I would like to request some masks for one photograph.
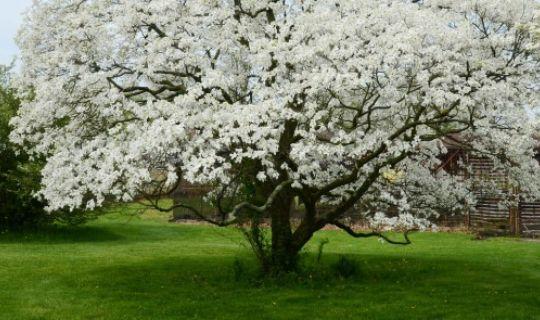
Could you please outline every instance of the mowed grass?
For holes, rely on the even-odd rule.
[[[0,235],[0,319],[315,319],[540,319],[540,243],[507,238],[478,241],[465,234],[433,233],[417,233],[412,235],[414,244],[404,247],[384,244],[374,239],[353,239],[338,231],[321,231],[310,243],[303,255],[304,272],[277,279],[258,278],[256,265],[238,230],[195,225],[168,224],[165,217],[156,215],[130,216],[110,214],[84,227],[54,229],[47,232],[22,235]],[[357,264],[357,273],[346,279],[335,275],[333,266],[343,255]],[[329,239],[320,262],[316,261],[318,243],[323,239]]]

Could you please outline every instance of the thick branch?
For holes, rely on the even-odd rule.
[[[357,238],[361,238],[378,237],[391,244],[402,245],[408,245],[412,243],[409,238],[408,233],[412,230],[408,230],[403,233],[404,241],[396,241],[389,238],[383,234],[379,232],[374,231],[366,233],[362,233],[354,231],[351,227],[337,221],[332,222],[332,224],[339,228],[343,230],[353,237]]]

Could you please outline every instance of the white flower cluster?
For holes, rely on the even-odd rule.
[[[430,221],[426,219],[419,218],[410,214],[401,214],[397,216],[393,217],[388,217],[384,212],[378,212],[372,217],[368,218],[369,227],[374,230],[381,232],[387,230],[392,230],[403,231],[405,232],[409,230],[421,230],[419,231],[427,230],[432,225]]]
[[[292,179],[295,192],[312,201],[330,203],[343,211],[360,202],[365,208],[397,203],[402,211],[396,220],[374,219],[395,226],[418,226],[439,207],[458,208],[472,202],[465,184],[447,174],[432,175],[442,150],[441,139],[448,135],[474,136],[470,148],[509,167],[514,182],[533,195],[539,195],[538,165],[532,161],[532,134],[537,128],[523,108],[538,106],[539,61],[538,48],[538,4],[532,0],[426,0],[418,3],[402,0],[338,0],[334,1],[212,0],[95,0],[91,1],[53,0],[35,2],[18,37],[22,53],[22,71],[17,81],[25,103],[14,121],[12,140],[47,158],[41,194],[49,201],[49,209],[100,206],[108,197],[129,202],[152,178],[153,169],[166,172],[167,186],[173,186],[180,172],[187,181],[222,187],[230,183],[238,174],[248,172],[255,183],[269,183]],[[399,172],[399,179],[388,179],[389,171]]]

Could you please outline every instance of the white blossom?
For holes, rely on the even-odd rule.
[[[334,1],[208,0],[95,0],[89,1],[53,0],[35,2],[19,35],[23,66],[17,82],[25,102],[13,123],[12,142],[27,146],[29,152],[46,156],[42,193],[52,209],[101,206],[108,197],[128,202],[152,180],[150,171],[164,171],[168,187],[174,185],[180,173],[188,182],[225,187],[251,162],[250,177],[262,183],[292,179],[293,192],[315,194],[317,202],[343,208],[353,204],[371,216],[374,227],[383,224],[396,228],[424,228],[426,219],[442,208],[458,209],[474,203],[467,183],[443,172],[433,175],[443,148],[441,140],[450,133],[473,138],[468,144],[473,152],[489,157],[508,170],[511,181],[532,197],[540,195],[538,164],[532,159],[534,144],[531,137],[538,128],[524,108],[539,105],[538,4],[532,0],[425,0],[419,3],[402,0],[338,0]],[[391,205],[401,208],[395,219],[379,213]]]

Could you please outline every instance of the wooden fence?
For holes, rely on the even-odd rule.
[[[462,154],[460,159],[469,165],[472,171],[469,175],[462,172],[455,172],[459,175],[467,175],[462,177],[465,179],[475,179],[476,181],[491,182],[494,187],[486,189],[482,185],[475,188],[474,193],[478,201],[474,209],[462,215],[454,217],[451,221],[451,226],[459,225],[459,220],[461,220],[463,226],[472,231],[493,235],[517,235],[535,237],[540,236],[540,201],[526,202],[521,199],[518,191],[509,186],[507,175],[504,171],[496,170],[492,160],[485,158],[474,157]],[[504,199],[514,199],[517,204],[513,206],[508,206],[504,204]],[[438,223],[445,226],[446,221],[443,219]]]
[[[540,202],[521,202],[519,206],[519,214],[517,224],[519,228],[520,233],[526,236],[536,237],[540,236]]]
[[[475,195],[478,200],[476,207],[468,212],[460,215],[442,215],[434,221],[436,225],[446,228],[465,229],[476,232],[492,235],[517,235],[533,237],[540,237],[540,201],[534,202],[517,201],[518,205],[509,208],[502,205],[503,199],[513,197],[520,198],[516,191],[508,187],[507,173],[495,170],[493,162],[489,159],[472,157],[456,152],[450,155],[446,170],[463,177],[463,179],[472,179],[490,181],[498,187],[487,189],[479,187],[474,190]],[[182,184],[179,189],[173,196],[187,203],[207,216],[215,215],[215,210],[204,199],[204,195],[210,190],[206,187]],[[198,219],[188,209],[178,208],[173,213],[175,219]],[[354,224],[365,225],[362,216],[352,209],[347,216]],[[455,165],[458,159],[464,160],[471,166],[471,174],[466,173]],[[301,218],[302,214],[301,210],[297,210],[291,214],[295,218]]]

